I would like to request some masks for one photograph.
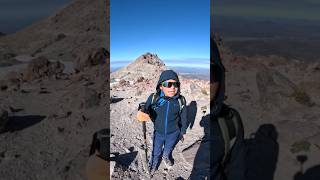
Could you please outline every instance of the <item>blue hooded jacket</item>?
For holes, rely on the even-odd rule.
[[[175,80],[179,82],[178,75],[174,71],[170,70],[166,70],[161,73],[159,80],[156,87],[156,90],[159,97],[157,101],[152,104],[151,105],[153,96],[152,93],[147,100],[145,107],[149,112],[154,121],[154,129],[159,133],[164,135],[169,134],[177,130],[180,130],[181,134],[185,134],[187,127],[187,110],[185,105],[180,112],[180,107],[178,99],[181,95],[180,94],[180,87],[177,93],[174,97],[168,97],[164,96],[164,94],[160,89],[160,84],[165,81],[170,79]]]

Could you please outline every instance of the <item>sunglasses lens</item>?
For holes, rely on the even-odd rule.
[[[171,88],[172,86],[177,87],[179,87],[180,83],[178,82],[164,82],[163,81],[162,86],[165,87]]]
[[[168,85],[168,82],[162,82],[162,86],[164,87],[168,87],[169,83]]]
[[[178,83],[176,82],[171,82],[171,84],[170,88],[173,84],[174,87],[178,87]]]

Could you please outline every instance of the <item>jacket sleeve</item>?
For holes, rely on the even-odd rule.
[[[181,120],[181,126],[182,124],[181,129],[181,133],[182,135],[185,134],[188,127],[187,112],[187,107],[186,105],[182,108],[180,116]]]

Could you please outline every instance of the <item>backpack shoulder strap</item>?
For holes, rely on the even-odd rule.
[[[152,93],[152,99],[151,104],[153,104],[157,101],[158,97],[159,97],[157,93]]]
[[[186,103],[185,97],[181,95],[178,99],[180,109],[180,113],[181,112]]]
[[[242,123],[241,117],[238,111],[232,108],[230,108],[230,110],[229,114],[235,127],[235,131],[237,136],[240,132],[241,128],[243,128]]]
[[[226,159],[230,149],[230,138],[228,128],[224,118],[219,116],[218,121],[221,131],[224,142],[224,155],[222,161],[221,165],[222,164],[225,164]]]
[[[240,129],[243,128],[240,115],[235,109],[225,106],[225,108],[229,108],[226,110],[228,111],[223,117],[219,117],[218,120],[219,125],[221,129],[223,140],[224,138],[224,150],[225,152],[222,162],[223,166],[229,157],[230,152],[240,134],[243,134],[239,131],[243,131]]]

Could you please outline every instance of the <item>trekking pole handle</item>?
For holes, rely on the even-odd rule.
[[[140,110],[140,111],[145,113],[146,112],[145,108],[145,104],[147,103],[144,102],[140,103],[139,104],[138,110]]]

